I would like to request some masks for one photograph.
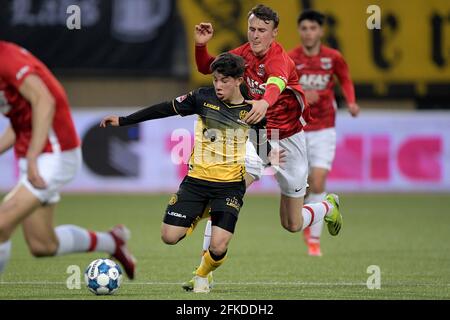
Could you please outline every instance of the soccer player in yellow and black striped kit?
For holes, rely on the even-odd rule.
[[[195,145],[189,161],[189,172],[182,182],[177,193],[172,196],[167,207],[161,230],[162,240],[168,244],[177,244],[208,210],[212,221],[212,231],[210,247],[204,256],[194,278],[194,292],[209,292],[208,274],[222,264],[226,257],[228,245],[234,232],[246,189],[245,182],[245,147],[251,128],[243,119],[253,106],[246,103],[240,89],[243,79],[245,64],[241,57],[229,53],[225,53],[218,56],[211,65],[214,87],[201,88],[168,102],[161,103],[141,110],[126,117],[108,116],[103,119],[101,126],[125,126],[149,120],[178,115],[185,116],[195,114],[199,116],[195,132]],[[269,144],[263,144],[265,153],[260,153],[261,158],[269,162],[269,159],[282,158],[283,154],[278,150],[270,150]],[[253,129],[259,130],[264,128],[260,125]],[[253,137],[262,137],[258,132]],[[259,143],[255,141],[257,148]]]

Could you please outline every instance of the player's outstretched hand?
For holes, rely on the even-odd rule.
[[[243,120],[247,123],[250,124],[255,124],[261,121],[264,117],[266,113],[269,106],[268,102],[264,100],[246,100],[245,102],[252,105],[252,109],[250,111]]]
[[[204,45],[212,38],[214,31],[211,23],[209,23],[201,22],[200,24],[196,25],[195,24],[194,36],[195,44],[198,45]]]
[[[114,115],[109,115],[111,116],[107,116],[101,121],[100,126],[104,128],[108,126],[119,126],[119,117]]]
[[[360,108],[358,104],[354,103],[350,103],[348,106],[348,109],[351,115],[354,117],[358,116],[359,112],[360,112]]]
[[[283,165],[286,161],[286,150],[285,150],[281,148],[272,148],[268,156],[268,158],[272,166],[278,166],[283,169]]]

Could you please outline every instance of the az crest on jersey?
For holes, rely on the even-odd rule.
[[[324,58],[320,58],[321,64],[321,68],[325,70],[328,70],[332,68],[332,62],[331,58],[325,57]]]
[[[260,64],[258,67],[257,71],[257,75],[261,77],[263,77],[265,74],[265,68],[264,64]]]

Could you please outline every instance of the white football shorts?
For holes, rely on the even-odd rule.
[[[72,150],[52,153],[43,153],[38,157],[37,161],[39,173],[47,185],[47,189],[37,189],[28,181],[27,174],[27,162],[26,158],[19,158],[19,164],[20,176],[19,183],[23,185],[44,204],[53,204],[59,202],[60,198],[59,192],[61,188],[72,180],[81,166],[82,160],[81,151],[80,147]]]
[[[278,147],[278,146],[286,151],[285,163],[282,166],[282,168],[277,167],[276,170],[275,177],[279,185],[282,194],[291,197],[297,198],[304,197],[307,188],[308,164],[305,136],[303,131],[279,141],[271,141],[272,147]],[[247,142],[246,153],[246,172],[252,176],[256,180],[260,179],[263,174],[264,170],[263,164],[251,142]]]
[[[321,168],[331,170],[332,164],[335,156],[336,144],[336,132],[335,128],[326,128],[321,130],[305,132],[306,141],[308,156],[309,168]]]

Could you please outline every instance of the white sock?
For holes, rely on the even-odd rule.
[[[319,243],[320,241],[320,237],[323,229],[324,221],[325,220],[321,220],[313,224],[310,228],[310,236],[308,241],[312,243]],[[305,198],[305,203],[307,204],[312,203],[316,203],[324,201],[326,197],[326,193],[325,192],[318,194],[314,193],[310,193],[306,199]]]
[[[330,212],[333,207],[329,202],[325,201],[321,202],[308,204],[303,206],[302,210],[303,222],[302,230],[315,224],[320,221],[324,219],[325,215]]]
[[[114,253],[116,248],[116,244],[113,238],[109,233],[89,231],[80,227],[73,225],[62,225],[55,228],[55,232],[59,242],[59,246],[57,251],[57,255],[61,255],[70,253],[94,251],[106,252],[110,254]]]
[[[208,250],[210,245],[211,239],[212,225],[211,218],[209,218],[205,227],[203,245],[203,250],[206,251]]]
[[[8,262],[10,258],[11,250],[11,240],[9,240],[5,242],[0,244],[0,274],[4,271],[5,267]]]

